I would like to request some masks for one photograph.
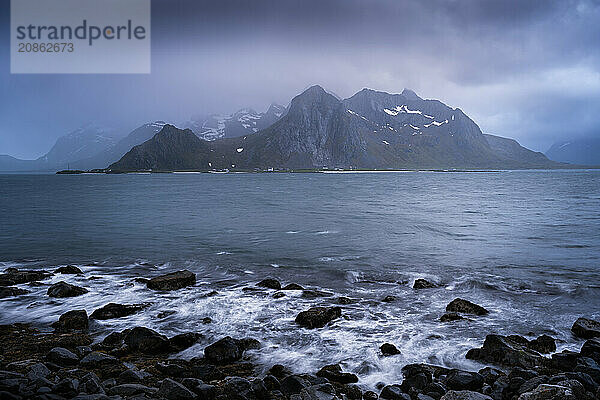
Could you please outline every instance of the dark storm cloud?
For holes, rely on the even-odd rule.
[[[466,111],[485,131],[516,138],[538,150],[544,150],[556,139],[597,134],[600,99],[600,2],[596,0],[533,1],[435,0],[428,1],[370,0],[289,1],[241,0],[205,1],[155,0],[152,4],[152,74],[147,76],[17,76],[8,74],[8,13],[2,12],[2,63],[0,111],[0,152],[32,157],[44,153],[57,136],[90,120],[101,121],[119,127],[124,131],[148,120],[161,119],[180,122],[195,114],[232,111],[248,106],[263,110],[272,100],[286,104],[291,97],[309,85],[318,83],[346,98],[364,86],[394,92],[410,86],[424,97],[436,98]]]

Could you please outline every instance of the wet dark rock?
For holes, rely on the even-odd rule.
[[[421,278],[415,280],[413,287],[415,289],[423,289],[436,288],[439,286],[436,284]]]
[[[562,371],[573,371],[575,368],[581,355],[578,353],[566,350],[564,352],[552,354],[551,363],[553,367]]]
[[[189,286],[195,285],[196,281],[196,275],[188,270],[183,270],[175,272],[158,276],[151,279],[147,282],[148,289],[169,291],[176,290]]]
[[[112,348],[117,347],[123,344],[125,336],[130,330],[126,330],[122,332],[113,332],[106,336],[101,343],[103,347]]]
[[[89,292],[84,288],[69,284],[63,281],[57,283],[50,286],[47,292],[48,296],[58,298],[74,297],[82,295]]]
[[[379,396],[380,399],[391,400],[411,400],[410,396],[402,391],[400,385],[395,384],[393,385],[389,385],[384,387],[381,392]]]
[[[597,362],[600,362],[600,339],[591,339],[586,341],[582,347],[580,352],[581,356],[587,357],[591,358]]]
[[[273,278],[266,278],[258,283],[257,286],[272,289],[279,290],[282,288],[281,283],[277,280]]]
[[[440,321],[443,322],[451,322],[459,320],[466,320],[466,318],[455,312],[450,312],[446,313],[440,317]]]
[[[585,339],[589,339],[597,337],[600,337],[600,322],[591,319],[583,318],[578,318],[571,328],[571,330],[575,336]]]
[[[380,349],[383,356],[391,356],[395,355],[400,354],[400,352],[396,347],[395,345],[389,343],[385,343],[380,346]]]
[[[60,366],[73,366],[79,364],[79,358],[75,354],[68,350],[64,348],[58,347],[54,347],[56,348],[51,349],[46,356],[47,360],[51,362]]]
[[[527,345],[529,348],[542,354],[546,354],[551,353],[556,351],[556,346],[555,339],[549,336],[544,334],[533,340],[528,343]]]
[[[168,311],[162,311],[160,312],[155,316],[159,319],[163,319],[168,317],[177,313],[175,310],[166,310]]]
[[[167,378],[168,379],[164,379],[157,394],[157,396],[171,400],[180,400],[195,399],[196,395],[191,391],[183,385],[171,379]]]
[[[456,312],[460,313],[477,315],[481,316],[486,315],[490,312],[482,307],[467,300],[456,298],[451,302],[447,305],[446,310],[448,312]]]
[[[87,314],[85,310],[73,310],[65,313],[60,316],[58,321],[52,324],[52,327],[59,331],[63,332],[67,331],[76,330],[88,330],[88,318]]]
[[[47,376],[50,375],[51,371],[47,368],[47,366],[42,363],[37,363],[28,368],[29,369],[27,375],[28,379],[33,381],[37,379],[49,377]]]
[[[286,377],[292,375],[292,371],[288,368],[280,364],[275,364],[269,369],[268,373],[273,376],[280,380],[281,380]]]
[[[177,335],[169,339],[169,344],[173,350],[177,351],[181,351],[190,347],[198,342],[202,338],[201,334],[193,332],[189,332]]]
[[[225,381],[223,385],[223,391],[227,398],[247,398],[249,394],[253,391],[252,384],[246,379],[239,377],[228,377]]]
[[[140,311],[149,306],[148,304],[138,304],[126,305],[114,303],[110,303],[98,309],[97,309],[90,315],[90,319],[103,320],[125,317],[136,313]]]
[[[243,350],[243,351],[255,349],[260,349],[261,345],[259,341],[253,338],[242,338],[244,339],[240,339],[240,343]]]
[[[79,386],[79,391],[90,394],[96,394],[100,393],[103,394],[104,390],[101,384],[100,380],[96,374],[91,371],[82,377]]]
[[[465,390],[477,391],[481,389],[484,383],[484,379],[479,373],[459,370],[457,369],[452,369],[446,377],[445,382],[446,385],[449,389],[458,391]]]
[[[141,383],[147,378],[151,376],[149,373],[135,369],[131,368],[124,371],[118,376],[117,381],[120,383]]]
[[[210,317],[206,317],[202,319],[202,323],[204,324],[208,324],[212,323],[212,319]]]
[[[277,292],[276,292],[271,296],[275,299],[281,298],[286,296],[285,293],[279,291]]]
[[[140,384],[134,384],[124,384],[116,385],[111,387],[107,390],[107,394],[113,396],[123,396],[127,397],[146,394],[151,395],[157,392],[157,389]]]
[[[134,282],[142,284],[147,285],[147,283],[151,280],[147,278],[137,277],[138,278],[134,278]]]
[[[280,383],[278,379],[274,376],[270,374],[267,374],[263,379],[263,383],[267,389],[268,390],[270,391],[275,390],[279,390],[280,386]]]
[[[77,267],[73,265],[66,265],[68,266],[64,266],[57,268],[54,272],[57,274],[82,274],[83,272]]]
[[[335,302],[338,304],[345,305],[356,303],[356,300],[343,296],[341,296],[337,298]]]
[[[87,368],[96,368],[100,366],[111,365],[119,364],[120,362],[117,358],[101,352],[94,351],[88,354],[80,360],[80,366]]]
[[[394,296],[390,295],[386,296],[382,299],[382,302],[393,302],[397,300],[398,299]]]
[[[471,391],[450,391],[443,395],[440,400],[492,400],[491,397],[483,394]]]
[[[241,341],[227,336],[212,344],[206,347],[204,351],[205,358],[211,362],[218,364],[230,363],[241,359],[244,350]]]
[[[65,397],[69,398],[73,397],[77,395],[77,389],[79,385],[79,382],[73,379],[65,378],[60,380],[60,381],[53,385],[52,390],[55,393],[63,395]]]
[[[0,286],[12,286],[25,283],[43,280],[51,276],[51,274],[45,271],[25,270],[19,270],[12,268],[3,271],[6,273],[0,274]]]
[[[289,397],[294,394],[298,394],[304,389],[311,386],[311,382],[307,378],[305,375],[291,375],[286,377],[281,381],[280,385],[280,389],[283,394]]]
[[[168,351],[169,347],[169,342],[166,336],[160,334],[150,329],[143,327],[136,327],[126,333],[123,339],[125,344],[127,345],[130,350],[148,354],[156,354]]]
[[[571,389],[556,385],[541,384],[537,388],[532,391],[521,394],[518,398],[518,400],[577,400],[573,393]]]
[[[548,364],[548,359],[542,356],[538,353],[530,349],[525,345],[504,336],[498,335],[487,335],[482,348],[468,350],[466,357],[468,359],[477,360],[502,365],[520,367],[527,369]]]
[[[29,293],[29,291],[24,289],[13,287],[0,287],[0,299],[3,298],[14,297],[19,296],[23,294]]]
[[[304,289],[301,296],[303,298],[311,299],[325,297],[329,297],[333,296],[333,293],[319,290],[311,289]]]
[[[334,364],[325,366],[319,370],[316,374],[316,376],[325,378],[331,381],[340,383],[345,384],[358,382],[358,378],[355,374],[342,372],[341,366],[338,364]]]
[[[490,367],[486,367],[482,369],[477,372],[483,377],[485,383],[492,385],[496,380],[502,376],[506,376],[506,374],[502,371],[498,369]]]
[[[376,400],[380,397],[375,392],[371,391],[367,391],[363,393],[363,399],[366,400]]]
[[[314,328],[321,328],[330,322],[342,315],[341,307],[313,307],[308,310],[300,312],[297,316],[295,320],[296,323],[303,327],[311,329]]]
[[[305,289],[301,286],[295,283],[290,283],[283,287],[282,290],[303,290]]]

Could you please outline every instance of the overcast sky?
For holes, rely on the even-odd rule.
[[[311,84],[318,84],[344,98],[365,87],[399,93],[407,86],[424,98],[436,98],[451,106],[463,109],[485,132],[510,137],[535,150],[545,151],[554,141],[600,134],[600,0],[513,1],[457,0],[251,0],[153,0],[152,5],[152,73],[148,75],[10,75],[9,54],[9,0],[0,0],[0,153],[33,159],[47,152],[57,138],[92,120],[124,132],[148,121],[161,120],[178,123],[196,114],[228,113],[247,106],[262,111],[273,101],[287,105],[291,98]]]

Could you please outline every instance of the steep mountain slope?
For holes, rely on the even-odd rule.
[[[313,86],[294,98],[291,102],[286,114],[269,127],[254,134],[195,143],[193,147],[197,153],[193,157],[187,148],[178,153],[179,146],[169,146],[166,139],[157,143],[146,142],[136,150],[136,158],[131,154],[111,166],[111,169],[130,170],[147,169],[149,165],[157,169],[170,169],[176,159],[181,169],[223,169],[228,168],[251,169],[288,168],[292,169],[309,168],[426,169],[558,168],[563,166],[545,159],[542,155],[524,149],[515,142],[504,138],[484,136],[477,125],[459,109],[454,109],[436,100],[424,100],[408,89],[399,94],[391,94],[365,89],[348,99],[341,101],[318,86]],[[170,138],[174,138],[185,132],[170,126]]]
[[[483,134],[494,152],[505,159],[509,160],[523,168],[541,168],[558,167],[562,164],[551,161],[542,153],[533,151],[521,146],[516,140],[488,134]]]
[[[196,168],[200,165],[208,166],[208,159],[210,152],[209,142],[200,139],[189,129],[181,130],[171,125],[165,125],[160,131],[149,140],[140,145],[135,146],[118,161],[109,167],[114,170],[127,170],[131,169],[142,170],[182,170]],[[130,167],[135,165],[135,169]]]
[[[137,128],[112,146],[97,154],[92,157],[81,159],[71,164],[71,168],[85,170],[97,168],[104,168],[108,165],[120,159],[124,155],[133,147],[145,142],[150,139],[165,126],[165,122],[161,121],[145,124]]]
[[[569,141],[556,143],[546,152],[546,156],[552,160],[560,162],[570,163],[582,165],[595,166],[600,166],[600,138],[587,138],[585,139],[577,139]]]
[[[237,137],[254,133],[269,126],[278,120],[285,112],[285,107],[275,104],[271,104],[267,111],[263,113],[259,113],[251,109],[242,109],[230,115],[211,115],[204,117],[197,117],[184,123],[182,127],[191,129],[196,135],[205,140],[211,141],[221,138],[228,138]]]

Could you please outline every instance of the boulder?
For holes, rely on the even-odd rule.
[[[0,287],[0,299],[2,298],[15,297],[24,294],[29,293],[29,291],[24,289],[22,289],[15,287]]]
[[[89,292],[84,288],[69,284],[63,281],[61,281],[49,287],[47,292],[48,296],[58,298],[74,297],[82,295]]]
[[[82,377],[78,389],[82,392],[89,394],[104,394],[104,390],[102,387],[100,380],[96,374],[91,372]]]
[[[295,283],[290,283],[282,288],[282,290],[303,290],[305,289],[301,286]]]
[[[590,339],[585,342],[582,347],[580,351],[581,356],[586,357],[593,358],[596,362],[600,362],[600,339]]]
[[[486,315],[490,312],[482,307],[467,300],[456,298],[451,302],[447,305],[446,310],[448,312],[453,312],[477,315],[481,316]]]
[[[412,398],[408,394],[404,393],[399,385],[395,384],[393,385],[388,385],[383,388],[379,396],[380,399],[389,400],[409,400]]]
[[[383,356],[391,356],[395,355],[400,354],[400,352],[396,347],[395,345],[389,343],[385,343],[380,346],[380,349]]]
[[[179,334],[169,339],[169,344],[172,349],[176,351],[181,351],[186,349],[197,343],[202,336],[201,334],[193,332],[189,332],[185,333]]]
[[[189,286],[195,285],[196,281],[196,275],[188,270],[183,270],[175,272],[158,276],[151,279],[147,282],[147,288],[154,290],[159,290],[170,291],[180,289]]]
[[[416,279],[413,285],[414,290],[415,289],[423,289],[436,288],[439,286],[436,284],[421,278],[418,279]]]
[[[73,330],[88,330],[88,318],[87,314],[85,310],[73,310],[65,313],[60,316],[58,321],[52,324],[52,327],[59,331],[63,332]]]
[[[443,322],[451,322],[459,320],[466,320],[466,318],[455,312],[450,312],[446,313],[440,317],[440,321]]]
[[[549,336],[544,334],[533,340],[526,345],[531,349],[538,352],[538,353],[545,354],[551,353],[556,351],[556,346],[555,339]]]
[[[163,380],[159,390],[156,394],[159,398],[163,398],[171,400],[182,400],[195,399],[197,396],[191,391],[183,385],[171,379],[167,378]]]
[[[482,361],[502,365],[529,369],[548,364],[549,360],[538,353],[528,348],[526,344],[520,343],[511,338],[499,335],[487,335],[482,348],[468,350],[466,357],[468,359]]]
[[[340,383],[345,384],[354,383],[358,382],[358,378],[355,374],[342,372],[341,366],[338,364],[334,364],[330,365],[327,365],[320,369],[316,374],[316,376],[325,378],[331,381]]]
[[[51,349],[46,356],[47,360],[57,365],[62,366],[73,366],[79,364],[79,358],[75,354],[68,350],[64,348],[60,347],[56,347]]]
[[[590,339],[596,337],[600,337],[600,322],[591,319],[583,318],[578,318],[571,328],[571,330],[575,336],[585,339]]]
[[[57,274],[82,274],[83,272],[77,267],[73,265],[66,265],[68,266],[63,266],[56,269],[55,272]]]
[[[382,299],[382,302],[393,302],[397,300],[398,299],[394,296],[390,295],[386,296]]]
[[[278,280],[271,278],[266,278],[258,283],[257,286],[272,289],[279,290],[282,288],[281,284]]]
[[[123,338],[124,342],[130,350],[146,354],[156,354],[165,352],[169,350],[169,342],[166,336],[160,334],[153,330],[143,327],[135,327],[126,333]]]
[[[114,303],[110,303],[98,309],[97,309],[90,315],[90,319],[103,320],[125,317],[136,313],[149,306],[146,304],[136,304],[126,305]]]
[[[0,286],[9,286],[42,280],[47,278],[51,276],[51,274],[45,271],[41,270],[37,271],[35,270],[28,270],[6,269],[4,274],[0,274]]]
[[[206,347],[204,351],[204,355],[207,360],[215,364],[224,364],[233,362],[241,359],[244,349],[241,341],[227,336]]]
[[[556,385],[540,384],[535,390],[521,394],[518,398],[518,400],[577,400],[573,393],[572,389],[561,386]]]
[[[440,398],[440,400],[492,400],[492,397],[479,393],[471,391],[458,391],[450,390],[445,395]]]
[[[446,386],[450,389],[460,391],[464,390],[477,391],[481,389],[484,383],[484,379],[479,373],[459,370],[457,369],[452,369],[447,375],[445,381]]]
[[[304,289],[301,296],[303,298],[311,299],[325,297],[329,297],[333,296],[333,293],[314,289]]]
[[[303,327],[311,329],[316,328],[322,328],[331,321],[341,316],[342,312],[340,307],[313,307],[308,310],[300,312],[297,316],[295,320],[296,323]]]
[[[118,359],[114,357],[104,353],[96,351],[94,351],[81,358],[80,365],[87,368],[94,367],[109,365],[114,365],[119,363]]]

